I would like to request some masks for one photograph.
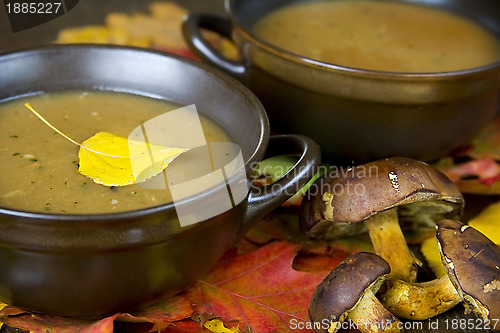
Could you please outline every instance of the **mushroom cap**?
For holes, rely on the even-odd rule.
[[[300,225],[302,231],[313,237],[330,239],[359,234],[365,230],[362,224],[354,225],[365,220],[378,213],[399,206],[398,213],[401,224],[415,224],[418,228],[425,227],[434,229],[437,221],[446,218],[455,218],[461,215],[464,205],[464,198],[457,186],[445,175],[433,167],[423,162],[408,158],[396,157],[377,161],[344,169],[335,169],[327,175],[318,179],[311,185],[306,194],[301,208]]]
[[[367,252],[358,252],[349,256],[324,278],[314,291],[309,302],[309,317],[313,324],[316,332],[327,332],[324,322],[343,322],[348,315],[365,293],[370,290],[375,294],[385,281],[387,276],[390,272],[389,264],[383,259],[375,254]]]
[[[500,247],[474,228],[460,222],[452,220],[443,220],[438,223],[437,237],[441,253],[443,263],[454,286],[461,295],[466,305],[484,320],[500,320]]]

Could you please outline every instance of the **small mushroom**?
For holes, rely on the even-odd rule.
[[[437,238],[443,264],[446,270],[447,274],[435,280],[419,283],[411,283],[406,281],[394,280],[389,283],[388,289],[379,296],[385,307],[396,315],[407,319],[422,320],[430,318],[446,311],[463,301],[467,313],[473,310],[485,323],[500,319],[500,248],[480,232],[460,222],[451,220],[443,220],[438,223]]]
[[[455,184],[439,171],[425,163],[407,158],[389,158],[341,170],[335,170],[324,177],[317,180],[309,189],[303,202],[300,223],[301,230],[310,236],[316,238],[333,239],[346,236],[351,236],[368,230],[375,251],[391,265],[391,275],[388,279],[416,280],[419,262],[408,248],[401,226],[414,225],[417,230],[424,228],[435,228],[436,222],[444,218],[455,218],[461,214],[464,204],[463,196]]]
[[[400,332],[401,322],[381,304],[375,295],[385,281],[390,269],[388,263],[376,254],[365,252],[358,252],[349,256],[332,271],[317,287],[311,297],[309,305],[309,317],[315,332],[322,332],[334,333],[343,327],[342,323],[349,318],[361,332]]]

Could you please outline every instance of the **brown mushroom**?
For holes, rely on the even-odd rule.
[[[467,311],[471,310],[485,321],[500,321],[500,247],[494,243],[484,235],[475,229],[456,221],[447,220],[440,222],[437,236],[442,254],[442,260],[451,281],[462,297]]]
[[[500,248],[480,232],[460,222],[451,220],[443,220],[438,223],[437,238],[443,263],[448,274],[434,280],[420,283],[412,283],[399,280],[391,281],[386,292],[379,295],[382,302],[386,308],[398,316],[409,319],[422,320],[427,319],[446,311],[463,301],[467,314],[471,310],[483,319],[485,324],[500,320]]]
[[[402,326],[400,321],[391,313],[385,309],[375,295],[385,281],[390,269],[388,263],[376,254],[365,252],[358,252],[348,257],[333,270],[317,287],[311,297],[309,305],[309,316],[315,332],[324,332],[333,333],[344,327],[351,327],[342,325],[348,318],[352,321],[361,332],[400,332]]]
[[[444,218],[455,218],[461,214],[464,203],[463,197],[456,185],[443,174],[427,164],[407,158],[389,158],[341,170],[335,170],[326,176],[317,180],[309,189],[304,199],[300,221],[301,230],[312,237],[330,239],[358,234],[368,229],[376,253],[386,260],[391,265],[391,279],[415,281],[419,264],[408,247],[400,225],[414,225],[417,230],[424,228],[435,228],[436,222]]]

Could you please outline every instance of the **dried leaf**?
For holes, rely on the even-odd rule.
[[[292,267],[292,262],[300,246],[290,244],[282,242],[276,242],[260,248],[253,252],[243,255],[238,255],[235,250],[227,254],[207,277],[199,281],[195,287],[189,291],[187,296],[195,305],[195,311],[203,316],[220,318],[228,328],[233,328],[237,327],[240,332],[247,330],[255,333],[264,332],[311,332],[307,330],[293,329],[298,322],[304,325],[309,322],[307,311],[309,299],[313,291],[321,280],[325,277],[328,271],[309,273],[296,271]]]

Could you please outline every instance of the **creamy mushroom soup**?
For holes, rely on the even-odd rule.
[[[172,201],[169,189],[148,189],[146,184],[121,186],[106,186],[94,183],[91,179],[78,172],[78,146],[68,141],[45,124],[23,105],[28,102],[48,121],[59,130],[79,143],[91,137],[101,130],[128,138],[132,131],[145,122],[181,106],[166,101],[123,93],[107,92],[74,92],[43,94],[0,103],[0,207],[31,211],[57,213],[101,213],[133,210],[158,205]],[[167,168],[170,174],[174,174],[179,179],[193,179],[198,174],[205,172],[199,170],[206,160],[197,160],[198,156],[190,151],[175,159]],[[230,142],[230,138],[221,128],[208,118],[200,116],[201,124],[206,142]]]
[[[254,28],[255,35],[281,48],[302,56],[328,63],[349,67],[374,70],[400,72],[438,72],[468,69],[492,63],[500,60],[500,43],[493,34],[471,21],[450,13],[427,7],[399,2],[360,0],[340,0],[336,1],[314,1],[292,5],[269,14],[260,20]]]

